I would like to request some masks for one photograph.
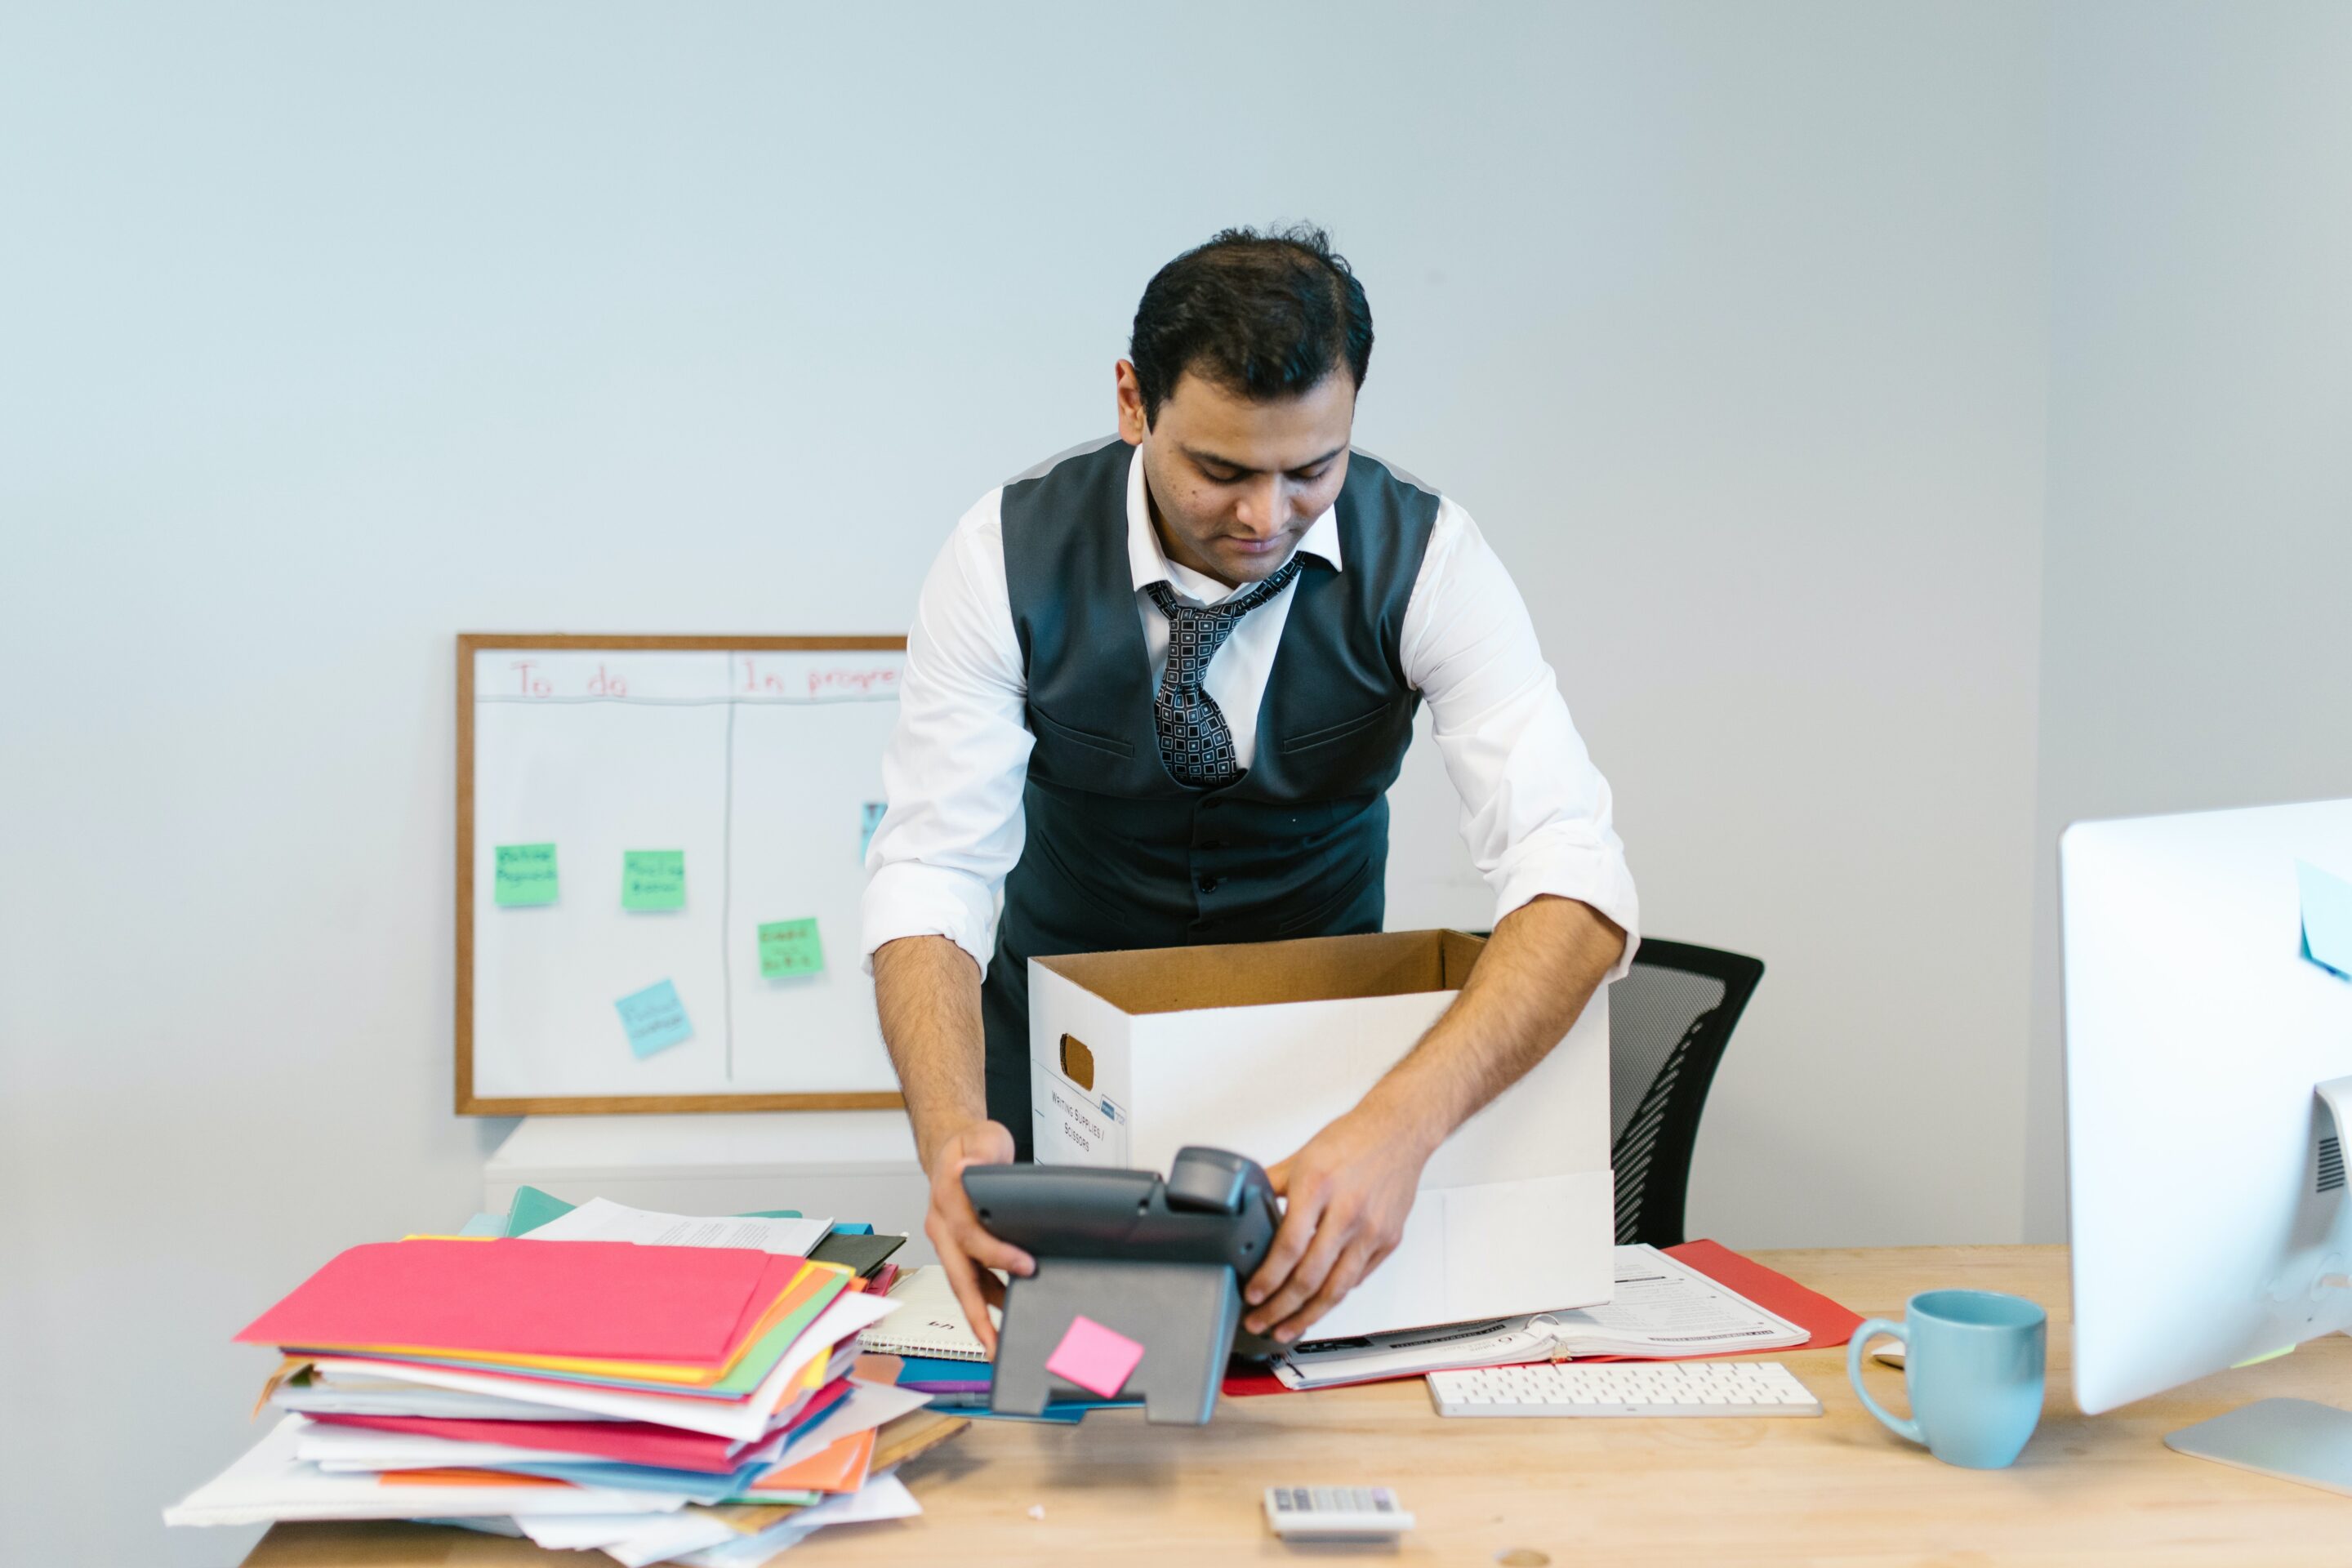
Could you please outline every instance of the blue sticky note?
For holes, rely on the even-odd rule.
[[[622,999],[615,1003],[634,1053],[639,1059],[688,1040],[693,1034],[692,1026],[672,981],[667,979]]]
[[[2303,860],[2296,863],[2302,912],[2303,956],[2343,977],[2352,978],[2352,882]]]

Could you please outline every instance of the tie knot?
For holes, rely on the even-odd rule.
[[[1146,590],[1162,614],[1172,621],[1182,617],[1233,623],[1274,598],[1297,575],[1302,564],[1296,553],[1276,572],[1245,591],[1213,605],[1196,605],[1181,601],[1171,584],[1164,579],[1149,584]]]

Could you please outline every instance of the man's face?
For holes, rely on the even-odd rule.
[[[1150,425],[1145,424],[1140,391],[1131,364],[1122,360],[1117,369],[1121,437],[1140,447],[1149,497],[1163,549],[1171,559],[1233,586],[1265,579],[1288,560],[1305,531],[1335,501],[1346,476],[1355,391],[1352,376],[1340,366],[1299,397],[1257,403],[1190,373],[1182,374]]]

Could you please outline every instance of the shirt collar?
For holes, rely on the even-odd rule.
[[[1133,587],[1139,593],[1154,582],[1169,582],[1184,595],[1202,605],[1214,605],[1253,584],[1234,588],[1168,559],[1150,520],[1139,446],[1132,454],[1127,485],[1128,547]],[[1294,553],[1311,553],[1322,559],[1335,571],[1344,570],[1334,507],[1318,516],[1301,537]]]

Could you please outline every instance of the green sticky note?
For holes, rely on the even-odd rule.
[[[519,1185],[510,1202],[505,1224],[505,1234],[509,1237],[520,1237],[570,1212],[576,1206],[532,1186]]]
[[[815,973],[823,972],[824,963],[818,924],[814,918],[760,924],[758,937],[761,974],[771,978]]]
[[[497,846],[495,849],[494,903],[499,906],[531,906],[551,904],[558,900],[556,846],[551,843]]]
[[[684,909],[687,895],[683,850],[625,850],[622,907],[633,910],[672,910]]]

